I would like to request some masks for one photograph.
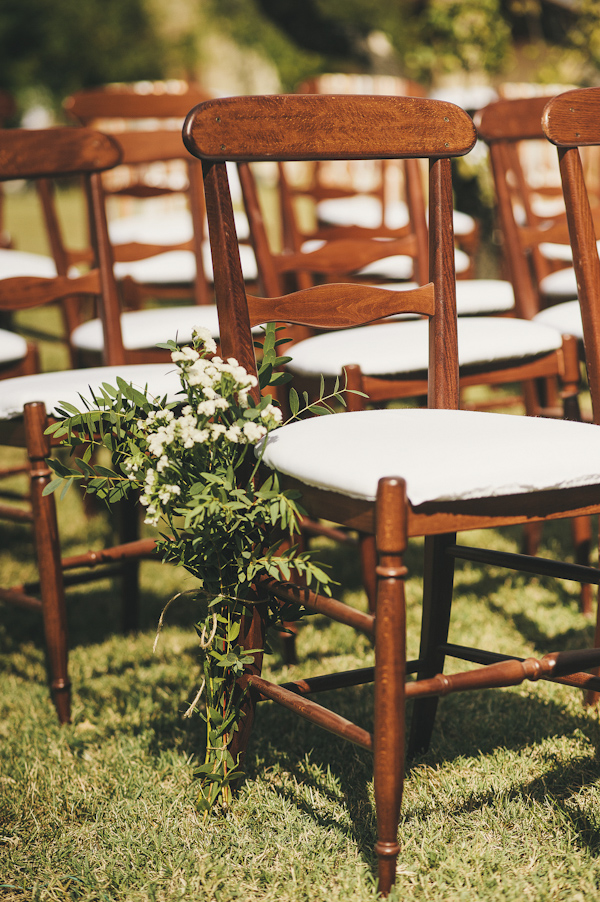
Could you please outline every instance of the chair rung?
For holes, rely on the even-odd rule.
[[[62,559],[62,566],[63,570],[73,569],[79,567],[94,567],[111,563],[117,563],[132,558],[136,558],[142,555],[150,557],[154,556],[156,548],[156,543],[154,539],[142,539],[135,541],[95,551],[89,551],[82,554]]]
[[[600,585],[600,570],[582,565],[561,561],[556,561],[528,555],[484,549],[460,545],[452,545],[447,548],[447,554],[459,559],[488,564],[540,575],[571,580],[582,583]]]
[[[29,595],[23,591],[21,587],[13,589],[0,589],[0,600],[16,605],[16,606],[39,610],[42,606],[41,600]]]
[[[335,621],[340,622],[369,635],[374,634],[375,624],[375,619],[373,615],[367,614],[328,596],[319,595],[306,588],[289,583],[281,583],[272,579],[266,579],[262,583],[266,590],[280,600],[302,605],[308,608],[311,612],[320,613]]]
[[[506,661],[514,661],[523,662],[525,659],[514,656],[505,655],[489,651],[456,645],[450,643],[440,646],[439,650],[446,655],[465,661],[486,665],[490,665]],[[543,677],[541,678],[578,688],[595,691],[600,691],[600,678],[586,673],[573,673],[567,676],[559,676]],[[568,661],[571,654],[579,655],[585,652],[596,653],[599,649],[590,649],[561,653],[563,661]],[[580,662],[578,666],[582,666]]]
[[[523,659],[509,658],[486,665],[476,670],[449,675],[441,674],[406,685],[406,698],[443,696],[454,692],[506,687],[520,684],[527,680],[536,681],[540,679],[561,682],[587,689],[596,689],[600,684],[599,679],[586,673],[569,671],[575,668],[598,667],[600,663],[600,649],[585,649],[581,650],[549,654],[540,659],[533,658]]]
[[[296,693],[256,676],[251,676],[248,683],[266,698],[272,700],[294,712],[305,719],[367,750],[372,750],[373,744],[372,734],[348,720],[308,699],[300,696]]]
[[[31,511],[26,509],[18,508],[7,505],[0,504],[0,519],[18,522],[29,523],[33,522],[33,515]]]
[[[375,671],[373,667],[369,667],[355,670],[323,675],[280,684],[280,688],[288,690],[297,695],[305,696],[314,693],[366,684],[373,682]]]

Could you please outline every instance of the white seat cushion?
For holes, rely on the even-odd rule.
[[[291,372],[305,376],[339,376],[344,366],[357,363],[366,375],[378,376],[415,373],[426,370],[429,362],[429,323],[425,319],[410,321],[388,323],[324,333],[297,343],[286,352],[293,360],[287,365]],[[528,321],[510,318],[477,317],[458,320],[459,362],[461,366],[516,360],[552,352],[561,346],[561,336],[555,329]]]
[[[117,375],[141,390],[147,385],[153,396],[160,398],[166,394],[171,402],[175,400],[181,388],[178,369],[169,361],[162,364],[130,365],[92,368],[45,373],[2,380],[0,396],[0,420],[7,420],[21,417],[25,403],[40,401],[44,402],[48,413],[54,413],[61,402],[66,402],[82,408],[80,393],[87,399],[92,400],[89,388],[96,389],[104,383],[115,386]]]
[[[445,501],[491,497],[595,484],[600,483],[600,427],[585,423],[503,414],[452,410],[394,409],[368,411],[317,417],[293,423],[274,431],[266,438],[264,460],[267,465],[308,484],[361,499],[375,500],[378,479],[385,477],[403,477],[407,483],[408,497],[414,506],[430,501]]]
[[[373,262],[357,271],[360,276],[368,276],[392,280],[413,279],[413,262],[411,257],[404,255],[392,255]],[[472,263],[469,257],[464,251],[455,248],[455,269],[457,274],[466,272]]]
[[[55,264],[52,258],[44,255],[25,252],[8,249],[0,249],[0,278],[14,278],[27,276],[45,278],[54,278],[57,274]]]
[[[202,327],[208,329],[214,338],[218,338],[219,332],[217,310],[216,305],[191,305],[181,307],[159,308],[126,312],[121,315],[121,327],[124,347],[128,350],[151,348],[170,339],[183,344],[191,343],[193,329]],[[104,344],[101,320],[96,318],[80,325],[71,333],[71,344],[81,350],[101,352]]]
[[[542,295],[549,297],[565,299],[573,299],[577,298],[577,289],[575,273],[573,268],[569,267],[555,271],[544,277],[540,282],[539,288]]]
[[[317,217],[322,223],[333,226],[359,226],[371,229],[375,229],[382,225],[382,207],[379,199],[371,195],[353,195],[348,197],[326,199],[317,203]],[[386,204],[385,213],[385,226],[390,229],[399,229],[409,223],[409,217],[407,205],[401,201],[394,201]],[[475,223],[472,217],[459,211],[454,211],[454,233],[459,236],[469,234],[475,229]]]
[[[362,276],[371,276],[392,281],[396,280],[401,281],[412,279],[414,275],[413,259],[407,255],[391,255],[377,260],[358,270],[358,274]],[[455,249],[455,268],[457,273],[465,272],[470,266],[470,259],[463,251]],[[310,253],[323,247],[326,242],[320,239],[310,239],[302,244],[301,249],[303,253]],[[387,239],[381,239],[383,245]]]
[[[4,364],[13,363],[23,359],[27,353],[27,343],[22,337],[8,330],[0,329],[0,364]]]
[[[177,250],[159,254],[145,259],[126,263],[120,262],[115,264],[114,271],[117,279],[122,279],[128,276],[141,284],[152,285],[190,285],[196,277],[195,257],[193,251]],[[256,261],[252,248],[247,245],[239,245],[243,273],[246,280],[255,281],[258,275]],[[210,249],[207,241],[202,247],[203,261],[206,279],[212,282],[214,277]]]
[[[186,209],[180,209],[158,215],[154,213],[150,215],[137,214],[112,220],[109,224],[109,233],[112,244],[118,245],[133,242],[143,244],[176,245],[193,240],[193,223],[190,211]],[[246,215],[235,210],[234,217],[238,239],[246,240],[249,236],[249,227]]]
[[[583,329],[581,313],[581,309],[578,300],[573,300],[554,305],[543,310],[534,317],[533,321],[556,329],[563,335],[572,335],[583,341]]]
[[[456,281],[456,292],[457,312],[459,316],[480,315],[495,313],[506,312],[514,309],[515,300],[513,288],[510,282],[498,279],[464,279]]]

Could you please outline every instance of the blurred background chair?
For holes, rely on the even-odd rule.
[[[27,451],[30,507],[1,505],[0,517],[33,526],[33,544],[40,578],[32,583],[1,587],[0,600],[42,612],[43,617],[51,690],[61,723],[70,720],[70,683],[68,673],[68,650],[64,586],[110,574],[122,578],[124,629],[136,628],[139,599],[137,583],[139,559],[154,554],[154,540],[138,540],[138,513],[136,505],[123,505],[120,527],[122,540],[116,547],[100,549],[61,560],[54,495],[43,495],[53,475],[45,461],[50,456],[51,440],[44,432],[62,402],[81,405],[79,394],[104,383],[115,384],[118,375],[157,394],[174,396],[180,386],[172,365],[126,366],[119,321],[117,292],[114,280],[100,183],[101,173],[119,162],[120,149],[112,139],[88,129],[61,128],[46,130],[4,130],[0,135],[0,180],[75,177],[83,178],[91,205],[90,217],[94,224],[94,257],[97,265],[78,275],[57,275],[53,278],[15,277],[0,280],[0,311],[26,309],[89,295],[102,298],[102,322],[106,331],[105,360],[110,365],[94,369],[47,372],[4,379],[0,387],[0,443],[13,447],[24,447]]]
[[[185,82],[175,81],[167,84],[115,85],[74,93],[64,101],[64,109],[77,122],[117,136],[123,150],[122,165],[106,175],[103,182],[108,200],[109,232],[114,248],[117,278],[121,281],[127,306],[138,306],[146,297],[193,298],[197,304],[212,303],[212,268],[209,245],[206,233],[202,186],[193,161],[181,146],[180,135],[183,119],[190,109],[208,97],[199,86]],[[250,282],[256,280],[256,267],[250,247],[243,249],[245,274]],[[242,236],[247,230],[241,210],[235,220]]]

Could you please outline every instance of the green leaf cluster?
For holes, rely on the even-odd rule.
[[[280,423],[281,415],[270,394],[252,395],[250,389],[257,383],[232,358],[226,362],[213,355],[213,340],[197,334],[191,348],[181,349],[172,341],[165,345],[179,369],[181,391],[177,399],[155,398],[118,378],[115,387],[105,383],[78,407],[63,402],[59,413],[64,417],[47,430],[72,450],[70,465],[57,458],[48,462],[56,475],[45,491],[65,493],[75,483],[112,505],[135,491],[146,510],[146,522],[161,527],[158,549],[163,559],[182,566],[196,579],[194,591],[198,614],[196,624],[204,681],[199,713],[206,725],[206,755],[198,774],[201,782],[199,805],[205,812],[218,802],[227,804],[231,785],[241,774],[228,749],[241,717],[244,696],[237,681],[260,660],[265,649],[247,649],[240,641],[241,623],[259,607],[266,631],[303,617],[301,605],[283,604],[265,590],[265,579],[301,582],[316,592],[330,594],[331,578],[296,541],[302,514],[299,492],[283,489],[276,471],[262,472],[259,440]],[[257,382],[264,389],[287,379],[281,368],[289,359],[278,352],[285,340],[270,323],[260,343],[263,355]],[[289,392],[292,417],[334,412],[333,401],[343,405],[346,387],[336,380],[332,393],[326,394],[324,381],[314,403],[305,395],[303,407],[294,388]],[[98,462],[99,450],[110,456],[110,467]]]

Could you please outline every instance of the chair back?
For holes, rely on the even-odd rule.
[[[475,121],[479,137],[488,145],[496,192],[498,216],[502,233],[505,258],[515,295],[515,306],[519,316],[530,319],[540,310],[539,283],[551,270],[539,249],[539,244],[548,242],[569,243],[562,202],[556,215],[538,216],[535,211],[535,197],[541,197],[540,187],[532,185],[523,162],[524,150],[534,151],[541,146],[543,160],[548,158],[542,143],[544,138],[541,126],[541,115],[549,96],[534,97],[500,100],[486,106],[476,114]]]
[[[594,423],[600,424],[600,263],[596,241],[600,231],[595,224],[581,151],[591,147],[600,147],[600,88],[591,88],[570,91],[556,97],[547,103],[543,111],[542,126],[544,134],[558,149],[558,156],[578,290],[583,326],[586,364],[593,408]]]
[[[79,91],[66,98],[63,105],[66,112],[79,123],[86,126],[98,123],[100,119],[105,129],[109,124],[106,120],[113,121],[111,132],[128,126],[123,120],[153,120],[157,126],[156,120],[161,120],[164,128],[164,120],[183,120],[192,107],[208,99],[208,95],[199,86],[184,82],[176,82],[171,86],[162,84],[153,86],[146,83],[138,85],[109,85],[102,87]],[[143,123],[141,128],[148,129],[150,125]]]
[[[301,324],[314,328],[347,328],[400,312],[412,312],[430,316],[429,405],[458,407],[458,366],[456,340],[456,311],[450,158],[468,153],[476,141],[471,117],[452,104],[415,98],[307,95],[275,96],[225,98],[201,104],[188,115],[184,128],[184,141],[189,151],[202,160],[223,355],[236,357],[250,372],[257,372],[251,327],[270,320]],[[318,286],[283,297],[265,299],[245,297],[226,168],[226,162],[379,159],[401,160],[410,158],[429,158],[430,245],[429,249],[430,285],[411,291],[392,292],[363,285],[333,284]]]
[[[62,177],[82,177],[85,187],[85,193],[89,203],[88,212],[92,237],[93,266],[80,275],[67,274],[57,263],[57,278],[40,278],[28,276],[6,278],[0,281],[0,310],[13,310],[29,308],[57,301],[66,303],[83,295],[92,295],[98,298],[105,339],[105,364],[117,365],[125,362],[119,315],[120,308],[113,272],[112,255],[108,237],[100,174],[120,163],[120,149],[112,138],[89,129],[54,128],[39,130],[17,129],[4,130],[0,134],[0,181],[23,180],[52,180]],[[68,255],[60,245],[60,231],[53,238],[66,261]]]

